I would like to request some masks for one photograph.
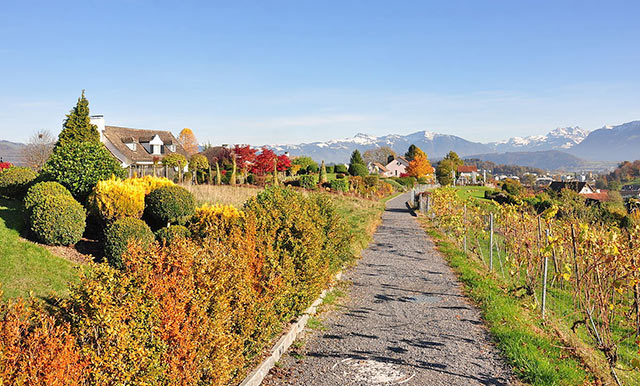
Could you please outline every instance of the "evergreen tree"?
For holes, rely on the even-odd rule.
[[[73,142],[85,142],[100,143],[100,135],[97,129],[97,126],[90,123],[89,103],[84,94],[84,90],[82,90],[81,98],[79,97],[76,105],[66,117],[61,133],[59,134],[58,141],[55,146],[56,149],[61,146]]]
[[[415,157],[416,153],[416,149],[420,149],[418,147],[413,144],[412,143],[405,154],[405,159],[406,157],[407,161],[413,161]]]
[[[327,174],[324,159],[321,163],[321,165],[319,177],[319,183],[322,184],[327,182]]]
[[[353,151],[353,152],[350,159],[350,165],[359,164],[365,165],[365,163],[362,157],[360,152],[357,149]]]

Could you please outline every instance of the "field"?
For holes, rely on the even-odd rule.
[[[488,187],[480,186],[459,186],[455,188],[459,197],[463,199],[466,199],[471,197],[484,200],[484,192],[492,189]]]
[[[232,205],[236,207],[241,207],[245,201],[259,193],[262,189],[258,187],[250,186],[209,185],[208,185],[182,185],[194,195],[198,204],[202,204],[206,203],[211,204],[217,204]]]
[[[0,281],[4,298],[32,295],[38,297],[45,297],[51,295],[63,295],[66,291],[68,282],[73,281],[77,277],[75,265],[69,261],[54,255],[44,247],[28,241],[20,237],[20,233],[24,230],[24,215],[22,211],[21,204],[15,201],[0,199]]]

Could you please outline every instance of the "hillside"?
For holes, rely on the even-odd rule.
[[[615,126],[606,126],[590,133],[583,141],[569,149],[568,152],[578,157],[589,160],[599,160],[614,161],[633,160],[640,159],[640,121],[635,121]]]
[[[25,145],[21,143],[17,143],[4,140],[0,140],[0,158],[5,162],[9,162],[13,164],[20,165],[22,164],[22,150],[24,149]]]
[[[558,150],[549,150],[545,151],[493,153],[474,155],[468,158],[477,158],[484,161],[489,161],[498,164],[516,165],[525,166],[549,170],[564,170],[571,171],[575,170],[588,169],[595,166],[588,162],[572,155]]]

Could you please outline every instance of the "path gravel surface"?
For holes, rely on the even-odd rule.
[[[285,355],[264,381],[262,385],[393,385],[508,385],[513,376],[500,356],[481,320],[479,311],[466,299],[452,271],[405,205],[409,195],[403,195],[388,202],[386,211],[370,245],[355,268],[345,273],[342,279],[350,282],[345,299],[337,309],[323,314],[320,318],[324,328],[305,331],[301,339],[304,345]]]

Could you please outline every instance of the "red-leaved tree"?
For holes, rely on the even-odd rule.
[[[291,166],[291,161],[288,156],[283,154],[283,155],[278,156],[277,170],[281,172],[284,171],[288,170]]]
[[[252,148],[248,145],[241,146],[239,145],[235,145],[233,151],[236,157],[237,166],[245,177],[245,178],[256,160],[257,149]]]

